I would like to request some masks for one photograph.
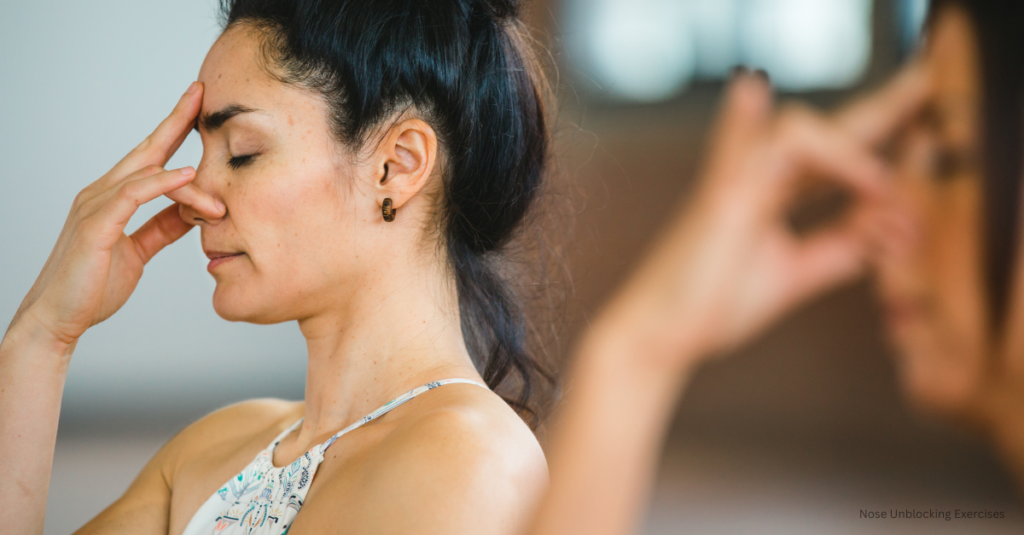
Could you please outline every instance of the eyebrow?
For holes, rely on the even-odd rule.
[[[201,128],[209,132],[213,132],[222,126],[226,121],[239,114],[257,111],[256,109],[250,108],[237,104],[231,104],[215,112],[203,114],[199,117],[196,127],[196,131]]]

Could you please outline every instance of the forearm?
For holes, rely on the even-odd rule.
[[[22,316],[10,326],[0,345],[0,470],[7,484],[0,486],[0,503],[4,503],[10,513],[5,520],[4,532],[14,533],[42,533],[63,389],[68,365],[73,346],[55,340],[44,330]]]
[[[626,322],[606,321],[595,327],[581,344],[575,356],[562,407],[557,419],[549,451],[551,483],[531,530],[530,535],[551,535],[573,533],[620,535],[634,531],[645,507],[654,478],[664,436],[669,421],[689,374],[690,365],[666,365],[670,360],[654,353],[666,349],[637,338],[645,333],[625,329]]]

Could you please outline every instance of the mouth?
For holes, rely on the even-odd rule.
[[[231,252],[208,251],[204,251],[207,257],[210,261],[207,266],[207,270],[210,271],[216,267],[231,261],[231,260],[245,255],[244,251],[235,253]]]

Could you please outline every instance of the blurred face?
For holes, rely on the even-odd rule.
[[[982,180],[978,156],[980,96],[981,92],[978,54],[970,21],[960,9],[947,9],[937,18],[930,32],[924,62],[930,81],[930,102],[903,132],[896,145],[897,199],[915,221],[918,233],[885,251],[879,269],[879,289],[885,308],[889,335],[899,351],[902,382],[913,400],[930,407],[951,412],[969,410],[982,388],[992,351],[987,332],[988,313],[983,286],[981,208]]]
[[[361,192],[360,181],[372,172],[357,165],[346,149],[334,141],[329,127],[327,105],[318,94],[271,79],[261,64],[260,40],[245,27],[232,27],[212,46],[198,77],[206,85],[198,129],[205,149],[194,184],[224,202],[228,211],[220,220],[205,220],[185,209],[182,216],[200,225],[203,249],[211,260],[207,268],[217,282],[213,302],[216,312],[226,319],[271,323],[312,316],[330,303],[344,302],[346,294],[368,276],[365,259],[381,232],[379,213],[374,213],[375,203]]]

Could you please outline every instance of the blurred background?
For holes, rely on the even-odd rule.
[[[644,533],[1022,533],[1024,518],[1010,480],[990,450],[975,437],[907,406],[897,390],[893,363],[883,339],[869,285],[863,281],[816,300],[742,350],[702,368],[681,402],[668,442]],[[881,84],[911,51],[928,2],[914,0],[535,0],[526,17],[559,66],[558,182],[576,210],[565,262],[572,282],[560,335],[568,341],[629,271],[651,237],[689,191],[724,79],[736,63],[767,69],[784,99],[799,98],[828,110],[855,92]],[[0,169],[0,322],[7,324],[51,250],[75,193],[109,168],[154,128],[195,76],[207,50],[219,33],[215,0],[97,0],[86,3],[65,0],[0,4]],[[89,331],[79,344],[67,382],[49,500],[46,533],[70,533],[119,496],[155,450],[181,427],[219,406],[252,397],[302,398],[306,348],[295,324],[256,326],[221,321],[209,305],[213,285],[195,232],[156,257],[129,303],[113,318]],[[983,508],[1006,511],[1006,520],[862,520],[859,511]],[[202,145],[192,135],[170,165],[198,164]],[[141,209],[130,230],[168,203],[159,200]]]

